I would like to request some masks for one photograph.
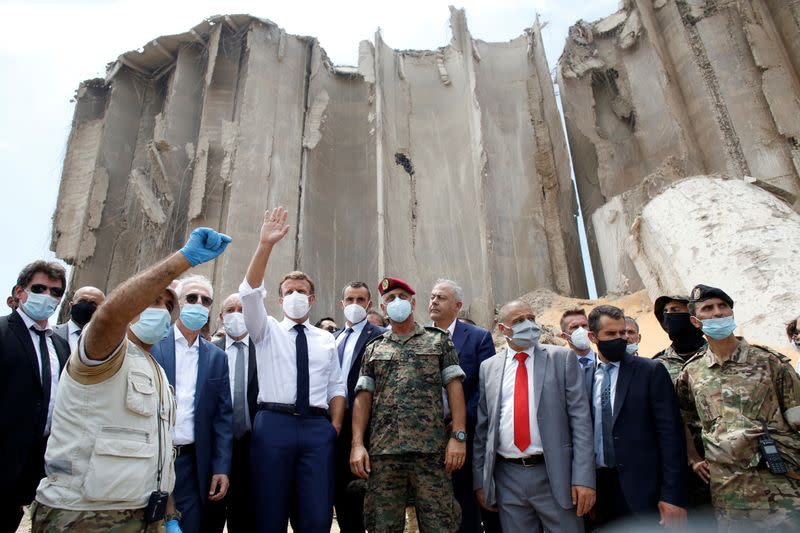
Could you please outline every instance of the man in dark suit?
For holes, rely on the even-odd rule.
[[[23,515],[22,508],[33,500],[38,483],[44,475],[44,455],[60,373],[69,355],[69,345],[62,339],[54,335],[48,321],[62,298],[67,283],[64,267],[55,262],[37,261],[26,266],[19,275],[14,290],[14,298],[19,305],[8,315],[0,318],[0,429],[0,532],[15,531]]]
[[[383,333],[386,329],[374,325],[367,321],[367,311],[372,305],[370,291],[366,283],[355,280],[343,288],[341,304],[346,320],[345,327],[335,332],[337,350],[342,374],[341,378],[346,387],[346,408],[341,432],[337,439],[336,454],[336,482],[334,503],[336,511],[336,518],[342,533],[363,533],[365,530],[363,522],[363,493],[349,484],[357,479],[351,472],[349,462],[352,434],[352,405],[365,347],[369,342]]]
[[[206,500],[219,501],[225,496],[229,485],[232,441],[232,411],[228,364],[225,352],[207,341],[199,333],[208,320],[208,312],[213,302],[211,283],[204,276],[190,276],[179,281],[177,288],[181,310],[179,318],[169,335],[152,347],[152,354],[164,369],[170,383],[175,388],[176,410],[176,422],[173,442],[176,449],[175,469],[176,479],[174,492],[176,507],[181,514],[180,525],[183,533],[198,533],[204,525],[203,513]]]
[[[105,295],[100,289],[90,286],[84,286],[75,291],[69,303],[70,316],[70,320],[53,328],[54,333],[68,342],[70,347],[70,351],[75,350],[79,338],[83,328],[90,320],[97,307],[101,305],[105,299]]]
[[[590,380],[586,380],[594,424],[594,443],[597,466],[597,497],[593,525],[598,526],[631,516],[642,516],[655,521],[657,515],[664,527],[681,527],[686,523],[685,490],[686,450],[683,428],[674,388],[665,367],[658,362],[626,353],[626,325],[623,311],[613,306],[601,305],[591,311],[588,318],[590,340],[597,346],[598,360]]]
[[[257,401],[258,391],[256,347],[250,340],[243,318],[241,300],[237,292],[227,297],[223,303],[219,317],[225,332],[225,337],[211,342],[227,353],[233,411],[233,439],[230,484],[230,489],[222,500],[209,502],[206,515],[207,531],[222,533],[227,519],[227,530],[231,533],[256,531],[255,514],[251,491],[250,446],[252,425],[257,411]]]
[[[431,291],[428,309],[433,325],[442,330],[447,331],[459,355],[459,365],[466,375],[462,383],[467,411],[467,455],[465,463],[467,467],[454,471],[452,477],[454,494],[463,512],[459,533],[478,533],[484,530],[488,533],[501,531],[498,514],[481,508],[474,495],[472,470],[473,441],[477,419],[479,396],[478,378],[481,363],[496,353],[490,332],[482,328],[457,320],[458,313],[463,309],[463,289],[452,280],[439,279]],[[445,419],[449,424],[449,409],[445,399]]]

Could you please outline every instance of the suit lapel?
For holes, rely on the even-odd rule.
[[[174,329],[171,329],[165,341],[159,342],[162,353],[162,360],[164,365],[164,369],[170,383],[175,389],[176,383],[175,338]]]
[[[626,354],[619,366],[619,375],[617,381],[613,412],[613,422],[615,423],[629,388],[635,369],[632,360],[634,356]]]
[[[24,348],[28,358],[32,372],[36,379],[34,380],[41,390],[41,376],[39,368],[39,364],[31,336],[18,312],[14,310],[11,314],[8,321],[10,329],[13,330],[19,341]]]
[[[195,412],[197,412],[198,408],[204,389],[203,385],[206,381],[206,376],[208,369],[209,351],[204,339],[199,335],[197,339],[198,345],[198,362],[197,379],[195,387],[195,398],[194,402],[195,406]]]
[[[456,348],[457,353],[462,353],[462,348],[466,340],[467,334],[467,329],[465,325],[461,322],[457,320],[454,329],[452,340]]]
[[[499,430],[500,411],[502,400],[503,381],[507,359],[507,348],[501,349],[494,357],[500,358],[491,367],[495,370],[487,374],[486,384],[487,404],[487,411],[490,411],[490,420],[496,420],[495,433],[495,439]],[[494,405],[491,405],[490,401],[495,401]]]
[[[534,348],[533,382],[535,401],[534,405],[539,406],[543,387],[544,379],[550,359],[549,354],[546,350],[538,345]]]

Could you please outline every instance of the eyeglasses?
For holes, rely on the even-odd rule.
[[[51,287],[46,285],[40,284],[33,284],[30,288],[31,293],[40,294],[47,292],[53,297],[57,298],[61,298],[64,293],[64,289],[60,287]]]
[[[211,307],[212,303],[213,303],[213,299],[207,296],[202,296],[196,293],[191,293],[184,296],[187,303],[192,304],[196,304],[199,300],[203,306],[207,307]]]
[[[330,332],[330,333],[334,333],[335,332],[337,328],[333,326],[329,326],[322,328],[324,329]]]

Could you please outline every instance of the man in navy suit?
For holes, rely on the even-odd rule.
[[[428,310],[434,326],[448,332],[459,356],[459,365],[466,375],[462,383],[467,411],[467,457],[465,462],[468,466],[472,464],[473,440],[477,419],[477,412],[479,400],[479,370],[482,362],[496,353],[490,332],[481,328],[456,319],[463,306],[463,289],[452,280],[440,279],[436,283],[431,292]],[[481,508],[477,501],[473,488],[472,469],[468,467],[454,471],[452,477],[454,494],[462,509],[462,519],[459,532],[464,533],[485,531],[489,533],[501,531],[498,514]],[[449,409],[444,395],[446,422],[449,415]]]
[[[593,417],[595,451],[597,467],[597,501],[592,525],[598,526],[632,516],[640,516],[647,520],[659,520],[664,527],[683,527],[686,521],[684,476],[687,460],[684,433],[675,391],[666,368],[657,361],[627,354],[626,325],[623,310],[609,305],[601,305],[591,311],[588,318],[590,339],[597,347],[598,358],[590,379],[585,380]]]
[[[341,370],[341,378],[346,388],[346,407],[341,432],[337,439],[336,454],[336,483],[334,501],[337,521],[342,533],[363,533],[365,529],[363,523],[363,493],[348,486],[358,478],[351,473],[349,460],[351,450],[352,428],[352,406],[355,395],[355,388],[359,375],[365,347],[369,342],[384,333],[385,329],[374,325],[367,321],[367,310],[372,306],[370,289],[366,283],[356,280],[343,288],[341,304],[346,320],[345,326],[334,333]]]
[[[176,290],[181,308],[180,316],[170,334],[152,347],[152,354],[165,370],[170,384],[174,387],[177,407],[173,442],[176,450],[175,468],[176,478],[174,494],[177,509],[181,514],[180,525],[183,533],[197,533],[203,526],[203,508],[207,500],[220,501],[228,491],[232,449],[232,410],[228,364],[225,352],[204,339],[200,331],[207,322],[212,300],[213,290],[208,279],[202,276],[192,276],[179,280]]]

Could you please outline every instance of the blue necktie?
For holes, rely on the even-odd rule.
[[[347,343],[350,335],[354,332],[353,328],[347,328],[344,338],[338,347],[338,357],[340,365],[340,369],[342,366],[344,357],[345,349]]]
[[[601,368],[604,374],[604,381],[601,393],[602,427],[602,435],[603,453],[605,466],[611,468],[616,466],[615,452],[613,440],[613,407],[611,401],[611,373],[614,369],[613,365],[606,363],[601,363]]]
[[[245,409],[245,384],[244,345],[240,340],[233,343],[237,350],[237,354],[235,359],[234,378],[233,413],[233,429],[235,438],[240,439],[248,430],[247,419]]]
[[[588,363],[591,359],[588,357],[580,357],[579,360],[579,362],[584,369]]]
[[[298,324],[293,327],[297,333],[295,342],[296,346],[296,363],[297,371],[296,402],[295,406],[298,413],[303,414],[308,414],[309,410],[309,360],[307,340],[305,333],[303,324]]]

